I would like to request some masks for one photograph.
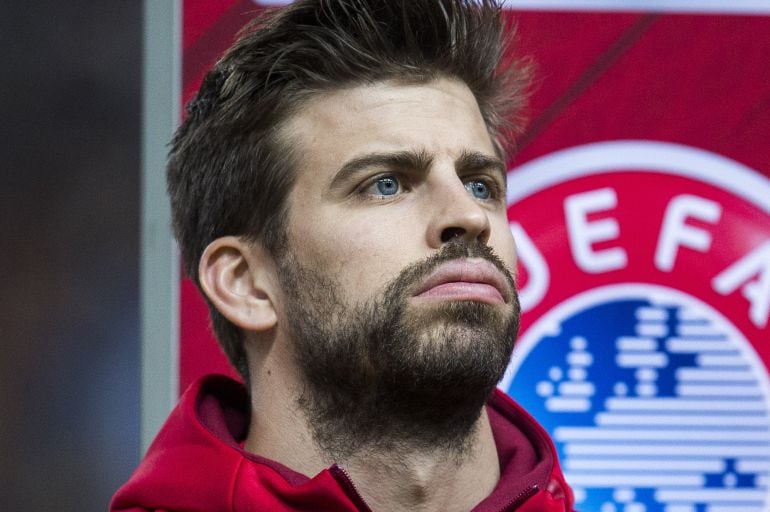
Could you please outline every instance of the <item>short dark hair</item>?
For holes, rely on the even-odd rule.
[[[243,29],[236,43],[207,74],[194,100],[188,106],[187,117],[173,138],[168,167],[168,189],[171,200],[174,228],[186,271],[200,288],[197,269],[204,248],[216,238],[235,234],[261,244],[272,254],[279,257],[285,246],[287,197],[295,180],[293,153],[280,141],[279,128],[309,98],[322,92],[382,81],[415,84],[446,77],[463,81],[474,95],[489,132],[499,152],[504,155],[503,135],[516,128],[528,78],[526,66],[506,53],[512,32],[496,0],[298,0],[286,7],[264,12]],[[241,330],[224,318],[209,302],[213,329],[227,356],[241,375],[248,380],[248,367]]]

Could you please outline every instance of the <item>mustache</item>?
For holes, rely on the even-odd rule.
[[[459,238],[455,238],[442,247],[439,252],[404,268],[397,277],[386,286],[386,290],[398,290],[403,293],[417,286],[439,266],[448,261],[464,258],[482,258],[493,264],[503,275],[508,283],[511,291],[515,291],[515,279],[505,265],[501,258],[495,253],[491,247],[478,240],[469,241]]]

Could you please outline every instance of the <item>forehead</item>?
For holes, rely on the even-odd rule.
[[[298,111],[287,120],[281,131],[298,158],[298,186],[305,177],[305,171],[311,169],[315,178],[328,178],[347,161],[374,153],[410,150],[426,152],[438,159],[445,158],[456,160],[465,152],[477,152],[494,155],[494,147],[474,96],[465,84],[455,80],[443,78],[426,83],[406,85],[389,82],[382,82],[322,93],[307,100]]]

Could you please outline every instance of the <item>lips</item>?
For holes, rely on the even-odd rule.
[[[433,298],[451,300],[472,300],[484,302],[509,302],[511,294],[510,286],[507,280],[496,266],[487,260],[478,258],[452,260],[441,265],[428,275],[415,292],[414,297],[421,298]]]

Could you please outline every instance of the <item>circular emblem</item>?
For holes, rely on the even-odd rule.
[[[770,182],[760,174],[722,156],[681,145],[647,141],[616,141],[581,146],[542,157],[508,172],[509,217],[520,258],[518,281],[522,306],[522,331],[510,366],[499,386],[531,412],[550,431],[580,510],[603,512],[624,511],[770,511],[770,237]]]

